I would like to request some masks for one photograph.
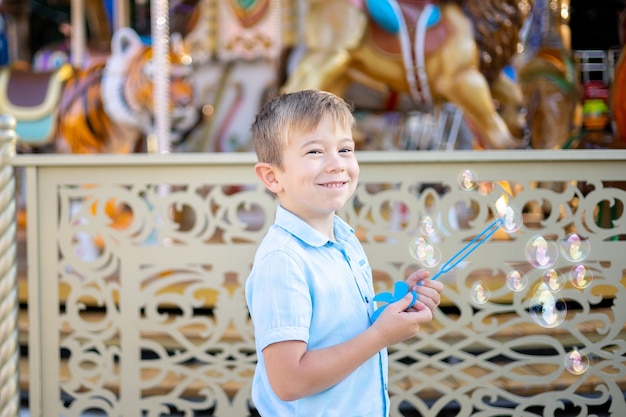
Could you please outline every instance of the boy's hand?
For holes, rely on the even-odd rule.
[[[413,300],[413,296],[409,293],[400,300],[390,304],[384,309],[372,326],[377,329],[386,346],[390,346],[398,343],[415,336],[419,329],[421,324],[431,321],[433,317],[432,311],[418,300],[412,308],[409,307]]]
[[[425,270],[421,269],[414,272],[407,278],[406,282],[411,290],[416,292],[418,295],[418,300],[412,308],[414,310],[420,310],[420,303],[424,307],[428,308],[433,314],[441,300],[440,295],[444,287],[441,282],[428,279],[430,273]]]

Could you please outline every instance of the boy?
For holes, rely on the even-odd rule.
[[[408,308],[413,298],[410,294],[398,302],[388,305],[375,322],[371,320],[375,307],[371,269],[363,249],[350,226],[334,214],[351,198],[357,186],[359,171],[352,134],[354,119],[350,108],[341,98],[326,92],[307,90],[282,95],[269,102],[260,110],[250,130],[259,162],[255,166],[255,172],[266,188],[277,196],[279,203],[275,220],[258,248],[251,273],[246,283],[246,299],[254,325],[258,361],[252,385],[252,399],[262,417],[302,416],[385,417],[389,415],[389,399],[387,391],[387,347],[415,336],[421,324],[430,321],[439,302],[443,284],[427,279],[429,273],[420,269],[407,279],[408,286],[418,293],[418,300],[413,308]]]

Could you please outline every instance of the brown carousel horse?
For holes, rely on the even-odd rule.
[[[581,117],[581,88],[573,58],[568,37],[564,36],[561,19],[561,6],[565,6],[567,2],[563,0],[534,0],[530,14],[522,31],[521,37],[525,50],[517,56],[516,64],[527,110],[527,118],[530,128],[530,146],[536,149],[560,149],[573,147],[582,122]]]
[[[385,85],[395,92],[408,93],[418,106],[432,108],[433,104],[448,101],[460,108],[470,123],[484,139],[483,147],[500,149],[523,147],[525,143],[522,137],[525,125],[522,112],[517,111],[509,125],[515,128],[510,129],[496,109],[489,84],[507,83],[508,87],[503,89],[507,94],[518,91],[515,109],[521,109],[521,94],[502,72],[504,66],[516,52],[518,31],[522,23],[522,14],[514,0],[469,0],[461,1],[389,0],[311,0],[306,17],[306,52],[283,86],[285,92],[313,88],[327,90],[342,95],[352,80],[371,80],[373,84]],[[478,47],[480,41],[491,45],[490,52]],[[475,34],[485,34],[481,39],[476,39]]]
[[[532,148],[537,149],[562,149],[571,147],[582,122],[580,101],[581,97],[581,92],[572,58],[567,52],[561,49],[545,47],[541,49],[535,56],[520,69],[520,82],[526,103],[530,133],[529,141]]]

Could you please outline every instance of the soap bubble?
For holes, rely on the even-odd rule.
[[[409,245],[409,251],[411,256],[423,265],[427,267],[433,267],[439,264],[441,260],[441,252],[437,246],[430,242],[424,236],[419,236],[411,241]]]
[[[478,178],[472,170],[468,169],[464,169],[458,174],[457,178],[457,182],[459,186],[462,190],[470,191],[476,189],[478,185]]]
[[[510,199],[509,194],[503,193],[495,202],[494,206],[498,216],[502,221],[501,228],[508,233],[513,233],[519,230],[523,224],[523,216],[520,210],[509,203]]]
[[[579,289],[583,289],[589,286],[593,280],[593,274],[591,270],[583,265],[579,264],[572,267],[569,272],[569,280],[573,286]]]
[[[589,255],[590,251],[590,242],[586,239],[582,239],[579,235],[575,233],[571,233],[564,237],[560,242],[560,251],[564,258],[571,262],[579,262],[585,259]]]
[[[575,347],[571,351],[566,354],[564,360],[564,364],[567,371],[575,375],[580,375],[586,372],[589,366],[589,361],[588,357],[584,354],[578,351],[579,350]]]
[[[542,235],[536,235],[529,240],[526,246],[525,254],[528,261],[534,268],[545,269],[550,267],[555,263],[558,256],[558,251],[556,243],[550,240],[546,240]]]
[[[506,283],[508,288],[516,293],[525,289],[527,285],[527,277],[523,274],[516,270],[512,270],[507,275],[507,279]]]
[[[489,289],[482,284],[482,282],[478,281],[473,284],[471,291],[471,298],[474,303],[479,304],[484,304],[488,301],[490,297],[490,293]]]
[[[420,221],[420,223],[419,228],[422,234],[428,236],[432,236],[436,234],[437,232],[437,226],[434,220],[429,216],[424,216]]]
[[[547,328],[554,328],[563,322],[567,313],[567,306],[563,299],[556,297],[555,293],[549,290],[547,285],[542,281],[535,290],[531,301],[530,314],[534,321],[541,326]]]
[[[409,245],[409,252],[414,259],[419,260],[424,258],[426,253],[425,249],[428,244],[427,240],[423,237],[420,236],[412,240]]]
[[[523,218],[522,214],[520,210],[510,205],[503,209],[502,213],[499,213],[500,217],[503,221],[501,228],[508,233],[513,233],[517,231],[522,227],[523,223]]]
[[[564,276],[560,274],[554,269],[548,269],[543,276],[544,283],[546,284],[548,290],[552,292],[557,292],[561,291],[564,287],[566,281]]]
[[[422,264],[427,267],[433,267],[439,264],[441,260],[441,252],[437,247],[432,245],[428,245],[426,249],[426,255],[422,261]]]

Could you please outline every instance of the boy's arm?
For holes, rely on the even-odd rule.
[[[366,361],[385,347],[395,344],[414,336],[422,323],[432,320],[432,311],[425,306],[417,310],[406,311],[413,298],[409,294],[401,300],[388,306],[372,326],[352,339],[340,344],[326,348],[308,351],[306,343],[301,341],[287,341],[271,344],[262,351],[270,383],[277,396],[284,401],[291,401],[320,392],[340,382]]]

